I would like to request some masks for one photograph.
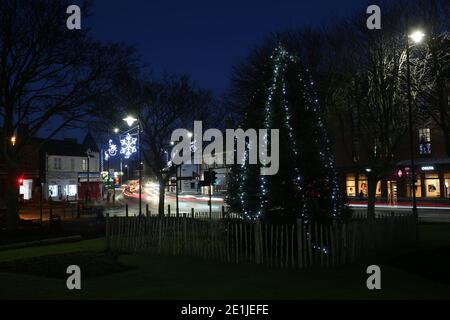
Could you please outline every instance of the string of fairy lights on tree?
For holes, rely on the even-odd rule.
[[[295,163],[294,170],[294,182],[297,193],[303,197],[302,192],[302,177],[298,166],[299,152],[294,129],[291,122],[292,114],[288,103],[285,74],[289,63],[297,63],[296,57],[290,54],[279,44],[270,57],[272,67],[272,81],[267,90],[267,97],[263,111],[263,128],[270,129],[273,124],[273,106],[275,94],[281,89],[281,97],[284,120],[283,124],[287,130],[288,138]],[[310,79],[309,70],[306,69],[306,81],[302,74],[298,74],[300,82],[304,86],[301,90],[306,107],[306,110],[313,111],[317,125],[314,129],[315,143],[319,143],[318,137],[323,137],[325,144],[325,150],[319,151],[320,158],[323,166],[331,170],[333,177],[331,181],[333,185],[331,193],[332,209],[332,215],[336,217],[338,209],[337,197],[338,193],[337,175],[335,170],[328,139],[323,120],[320,114],[321,110],[313,88],[314,84]],[[248,152],[252,146],[246,143],[247,148],[244,153],[238,179],[239,179],[238,196],[242,212],[245,217],[252,220],[258,219],[266,213],[268,201],[268,178],[263,175],[259,175],[259,208],[255,210],[251,210],[246,202],[248,198],[245,188],[245,183],[248,179],[248,175],[249,171],[246,162],[248,158]],[[303,206],[300,210],[300,215],[305,223],[308,223],[310,214],[306,205],[306,201],[303,201]],[[269,138],[267,133],[263,136],[263,140],[269,151]],[[266,150],[262,150],[264,157]],[[327,177],[327,182],[330,182]]]
[[[335,217],[337,216],[339,208],[339,204],[338,199],[339,190],[337,178],[337,173],[336,169],[334,165],[334,160],[330,146],[330,141],[324,122],[322,118],[322,112],[317,95],[315,91],[314,82],[311,78],[310,74],[308,69],[306,69],[306,78],[305,86],[309,90],[303,90],[303,94],[306,101],[306,107],[308,110],[312,106],[313,113],[316,117],[316,120],[318,124],[318,128],[322,131],[320,134],[316,131],[316,138],[315,142],[318,143],[317,137],[320,136],[324,138],[325,151],[318,151],[322,161],[322,163],[326,169],[327,167],[331,172],[332,179],[331,180],[332,188],[331,192],[332,212],[332,216]],[[300,74],[299,76],[301,81]]]

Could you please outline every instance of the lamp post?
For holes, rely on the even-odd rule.
[[[414,140],[413,121],[412,114],[412,100],[411,85],[410,62],[410,43],[409,39],[413,40],[413,43],[417,44],[421,42],[425,36],[423,32],[419,31],[415,31],[407,37],[406,42],[406,53],[407,91],[408,108],[409,128],[410,150],[411,177],[412,191],[412,196],[413,206],[412,211],[413,215],[416,219],[416,223],[418,223],[418,216],[416,196],[415,171],[415,164],[414,157],[415,153]]]
[[[127,169],[127,173],[126,180],[129,180],[129,171],[128,166],[126,163],[124,167]]]
[[[92,152],[90,148],[86,150],[87,160],[87,185],[86,198],[85,200],[86,204],[89,200],[90,202],[90,157],[92,156]]]
[[[142,214],[142,177],[142,170],[141,149],[141,145],[140,132],[141,128],[140,124],[140,120],[135,118],[131,116],[127,116],[127,117],[123,119],[128,125],[130,128],[137,120],[137,127],[138,133],[137,137],[138,149],[138,155],[139,175],[139,216],[143,215]]]
[[[122,157],[120,157],[120,170],[119,181],[119,185],[121,186],[123,182],[123,170]],[[113,131],[115,134],[119,134],[120,130],[118,127],[115,127],[113,130]]]

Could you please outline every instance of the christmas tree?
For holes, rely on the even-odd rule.
[[[277,174],[272,176],[260,175],[261,164],[248,164],[248,162],[232,166],[229,182],[227,200],[231,210],[251,219],[262,219],[284,221],[300,218],[306,223],[313,221],[328,222],[339,213],[339,197],[336,174],[328,137],[319,102],[314,91],[314,84],[308,71],[300,62],[298,58],[288,53],[281,44],[278,44],[261,72],[261,81],[255,85],[256,89],[249,104],[244,110],[241,126],[244,129],[252,128],[259,129],[279,129],[280,168]],[[257,147],[246,144],[248,148]],[[248,158],[248,151],[243,157]],[[269,136],[263,138],[268,140]]]

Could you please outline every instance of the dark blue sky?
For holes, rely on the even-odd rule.
[[[94,0],[93,15],[83,22],[91,28],[94,37],[103,40],[123,41],[135,45],[141,53],[143,61],[156,76],[165,71],[179,73],[187,73],[202,87],[213,90],[216,94],[220,94],[228,87],[228,80],[234,63],[246,56],[250,48],[261,42],[268,33],[287,28],[300,27],[306,24],[318,25],[333,17],[346,15],[366,4],[367,0],[276,0],[230,0],[226,1],[216,0],[175,0],[130,0],[126,1],[106,0]]]

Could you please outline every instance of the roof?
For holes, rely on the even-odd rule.
[[[99,152],[98,148],[92,136],[88,133],[85,138],[82,144],[78,143],[75,139],[70,139],[60,140],[52,139],[45,142],[41,150],[45,153],[50,155],[73,156],[86,157],[86,152],[89,148],[93,152]]]

